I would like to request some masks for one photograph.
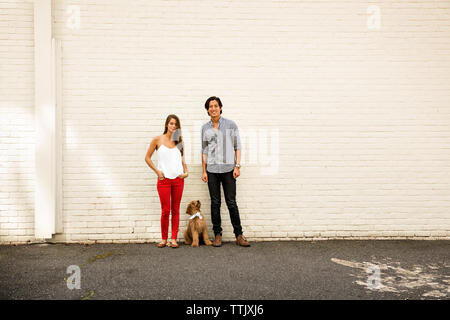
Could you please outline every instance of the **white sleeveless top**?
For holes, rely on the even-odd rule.
[[[184,173],[182,161],[181,153],[177,146],[170,148],[166,147],[163,143],[157,151],[158,157],[158,164],[157,166],[158,170],[162,171],[165,177],[170,179],[174,179],[180,175]]]

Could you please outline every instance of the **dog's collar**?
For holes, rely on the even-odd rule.
[[[199,212],[195,213],[197,214],[191,215],[189,219],[194,219],[196,217],[200,217],[198,218],[202,219],[201,213]]]

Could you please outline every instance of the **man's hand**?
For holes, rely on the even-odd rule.
[[[206,172],[203,172],[202,178],[202,182],[203,180],[206,184],[208,181],[208,177]]]
[[[240,176],[240,169],[237,167],[235,167],[233,172],[233,176],[235,179]]]

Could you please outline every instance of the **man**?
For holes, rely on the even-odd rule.
[[[211,120],[202,126],[201,134],[202,138],[202,165],[203,171],[202,180],[208,183],[208,187],[211,199],[211,216],[215,238],[212,245],[219,248],[222,244],[222,234],[220,210],[221,202],[220,185],[222,184],[224,192],[224,197],[228,208],[233,229],[236,239],[236,244],[245,247],[249,247],[250,245],[243,235],[239,212],[236,200],[236,179],[240,174],[241,145],[238,127],[233,121],[222,117],[222,104],[220,98],[213,96],[208,98],[205,104],[205,108]]]

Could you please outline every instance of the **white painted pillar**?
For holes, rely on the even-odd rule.
[[[62,164],[63,160],[62,139],[62,124],[63,120],[62,97],[62,45],[61,40],[57,40],[53,38],[52,41],[52,47],[53,57],[52,55],[53,67],[52,74],[54,78],[53,81],[54,94],[55,104],[54,103],[55,111],[55,130],[56,128],[55,137],[55,159],[56,167],[54,168],[56,180],[55,193],[56,200],[55,205],[55,233],[63,233],[63,171]]]
[[[34,0],[34,9],[35,75],[35,122],[36,130],[35,159],[36,182],[35,197],[35,237],[40,239],[45,238],[51,238],[55,231],[56,182],[55,171],[55,99],[53,82],[54,80],[52,71],[53,67],[52,57],[51,0]]]

